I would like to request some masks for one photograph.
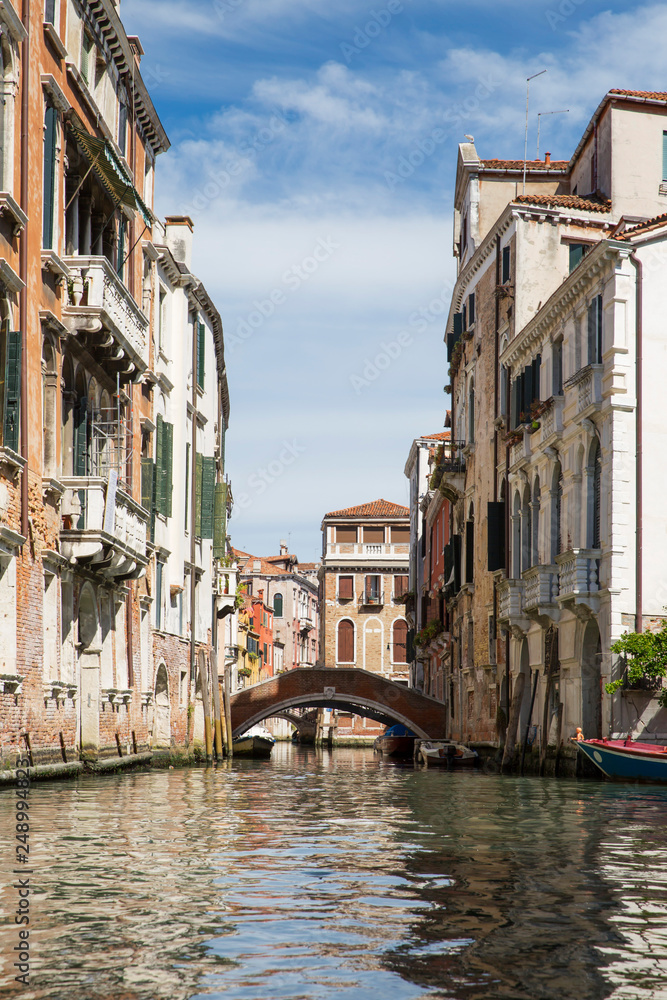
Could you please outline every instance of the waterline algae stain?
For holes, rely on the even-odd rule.
[[[450,1000],[655,1000],[666,995],[664,971],[667,953],[667,790],[400,768],[383,763],[366,750],[327,751],[278,745],[270,761],[236,761],[228,767],[143,773],[34,787],[31,792],[31,977],[21,1000],[94,1000],[116,996],[129,1000],[372,1000],[376,998]],[[13,799],[0,795],[4,896],[11,892],[8,831]],[[4,963],[16,941],[13,927],[0,930]]]

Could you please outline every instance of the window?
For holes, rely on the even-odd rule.
[[[502,284],[506,284],[510,281],[511,273],[511,251],[509,246],[505,246],[502,251]]]
[[[578,266],[587,250],[587,246],[583,244],[570,243],[569,246],[569,271],[570,273]]]
[[[173,462],[173,425],[163,419],[162,415],[158,413],[156,423],[155,479],[155,507],[156,511],[166,517],[172,517]]]
[[[475,293],[470,293],[468,300],[468,328],[472,327],[475,322]]]
[[[490,665],[496,665],[497,661],[496,630],[496,619],[493,614],[488,614],[488,656]]]
[[[364,543],[369,543],[373,544],[384,543],[384,528],[380,527],[363,527],[363,539]]]
[[[410,527],[402,527],[396,526],[391,528],[391,540],[392,544],[410,544]]]
[[[474,381],[471,381],[469,392],[468,409],[468,420],[469,428],[468,443],[474,443],[475,437],[475,406]]]
[[[337,662],[342,663],[351,663],[355,662],[354,651],[354,626],[351,620],[344,619],[339,622],[337,631],[338,635]]]
[[[11,324],[8,319],[3,321],[0,334],[0,415],[2,419],[1,429],[3,446],[17,452],[19,448],[21,373],[22,338],[20,332],[11,330]]]
[[[552,395],[562,395],[563,391],[563,341],[560,339],[553,343],[552,348]]]
[[[408,592],[409,584],[409,579],[408,575],[396,575],[393,577],[394,593],[394,598],[402,597],[404,594]]]
[[[563,477],[562,470],[560,462],[556,462],[553,475],[552,484],[552,562],[556,561],[554,557],[562,552],[562,511]]]
[[[127,125],[128,119],[125,95],[121,94],[119,97],[118,134],[118,146],[123,157],[125,157],[127,149]]]
[[[474,512],[472,506],[469,513],[469,519],[466,523],[465,542],[466,546],[465,557],[465,579],[467,583],[474,583]]]
[[[338,579],[338,600],[352,600],[354,597],[354,576],[340,576]]]
[[[380,575],[368,575],[365,579],[365,599],[367,603],[380,603],[381,597],[381,579]]]
[[[283,596],[280,594],[274,594],[273,605],[274,616],[277,618],[283,618]]]
[[[602,364],[603,342],[602,315],[602,296],[598,295],[593,299],[588,308],[587,324],[588,338],[588,364]]]
[[[662,138],[662,177],[663,181],[667,181],[667,131],[663,131]]]
[[[94,83],[94,65],[95,61],[94,57],[95,43],[91,35],[85,29],[82,34],[81,69],[81,74],[86,84],[90,88]]]
[[[591,546],[594,550],[601,548],[601,489],[602,485],[601,480],[602,462],[599,442],[596,440],[593,447],[592,458],[592,515]]]
[[[195,536],[204,539],[213,539],[216,478],[216,459],[196,453],[195,460],[196,490],[195,525]]]
[[[337,526],[335,529],[335,538],[337,543],[356,543],[357,539],[357,527],[341,526]]]
[[[57,115],[56,108],[49,104],[45,111],[43,161],[43,223],[42,246],[46,249],[53,249],[54,233],[56,163]]]
[[[197,384],[199,388],[204,389],[205,371],[205,337],[206,329],[204,323],[197,323]]]
[[[393,641],[392,662],[397,663],[407,663],[407,623],[403,620],[397,620],[393,626]]]
[[[156,630],[161,630],[163,626],[163,615],[162,611],[163,599],[163,589],[164,563],[158,559],[156,562],[156,582],[155,605],[155,626]]]
[[[160,285],[159,299],[158,322],[158,350],[162,353],[164,353],[166,345],[167,315],[167,294],[164,288]]]
[[[2,672],[7,675],[14,675],[17,671],[17,585],[16,558],[0,551],[0,641],[2,645]]]
[[[57,13],[57,0],[45,0],[44,7],[44,22],[55,25]]]

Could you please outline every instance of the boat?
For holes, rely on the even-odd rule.
[[[402,724],[397,724],[390,727],[382,734],[375,739],[373,746],[374,751],[379,752],[386,756],[401,757],[413,757],[415,741],[419,738],[412,731]]]
[[[576,739],[571,740],[583,754],[590,759],[605,776],[613,780],[639,781],[667,783],[667,746],[663,745],[643,743],[629,739]]]
[[[275,739],[268,729],[262,726],[257,725],[252,727],[246,732],[233,740],[233,752],[234,756],[247,756],[255,758],[269,758],[275,744]]]
[[[476,751],[450,740],[429,741],[421,740],[415,746],[415,759],[419,760],[427,766],[440,766],[450,768],[472,768],[477,765],[479,758]]]

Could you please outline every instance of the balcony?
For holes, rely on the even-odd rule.
[[[68,329],[86,348],[109,374],[118,375],[122,384],[128,382],[148,367],[149,333],[149,321],[106,257],[72,255],[63,259],[71,271],[68,281],[68,303],[63,310],[63,319]]]
[[[453,502],[463,495],[465,487],[465,478],[466,460],[465,456],[466,442],[460,441],[445,441],[438,447],[439,460],[431,475],[431,490],[439,489],[441,493]]]
[[[577,418],[584,419],[590,416],[600,408],[602,401],[602,378],[603,366],[599,364],[591,364],[582,368],[565,383],[565,388],[571,390],[570,401],[574,395]]]
[[[402,562],[406,564],[409,558],[409,543],[352,543],[328,542],[326,549],[326,556],[340,556],[347,559],[352,563],[356,562],[359,557],[363,557],[369,565],[373,565],[375,561],[383,563],[391,563]]]
[[[359,608],[366,607],[375,606],[379,607],[384,605],[385,601],[385,594],[383,590],[382,592],[376,592],[364,593],[359,596],[358,603]]]
[[[315,628],[315,624],[312,618],[306,615],[302,616],[299,616],[299,630],[302,634],[306,634]]]
[[[502,571],[496,574],[497,584],[498,606],[498,622],[506,625],[516,634],[524,635],[530,624],[525,614],[524,609],[525,581],[521,580],[507,579],[502,578]]]
[[[509,459],[510,470],[514,471],[529,460],[531,456],[531,450],[532,436],[524,425],[520,425],[513,433],[520,437],[515,441],[510,444]]]
[[[559,568],[559,587],[558,602],[576,611],[580,608],[585,614],[589,611],[595,613],[599,610],[599,573],[601,550],[572,549],[557,556],[556,561]]]
[[[60,534],[61,553],[66,559],[116,582],[141,576],[148,560],[146,545],[149,514],[126,493],[117,488],[115,475],[108,480],[95,477],[67,477],[62,480],[65,490],[61,505],[62,525]]]
[[[564,395],[552,397],[550,408],[544,412],[540,418],[541,429],[540,442],[541,446],[547,446],[552,443],[562,434],[563,428],[563,419]]]
[[[559,612],[557,601],[558,595],[559,580],[558,567],[554,565],[535,565],[521,575],[525,583],[524,610],[529,617],[535,619],[546,618],[557,620]]]

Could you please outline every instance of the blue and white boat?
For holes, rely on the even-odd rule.
[[[590,739],[571,741],[609,778],[615,780],[667,783],[667,746],[643,743],[630,740]]]

